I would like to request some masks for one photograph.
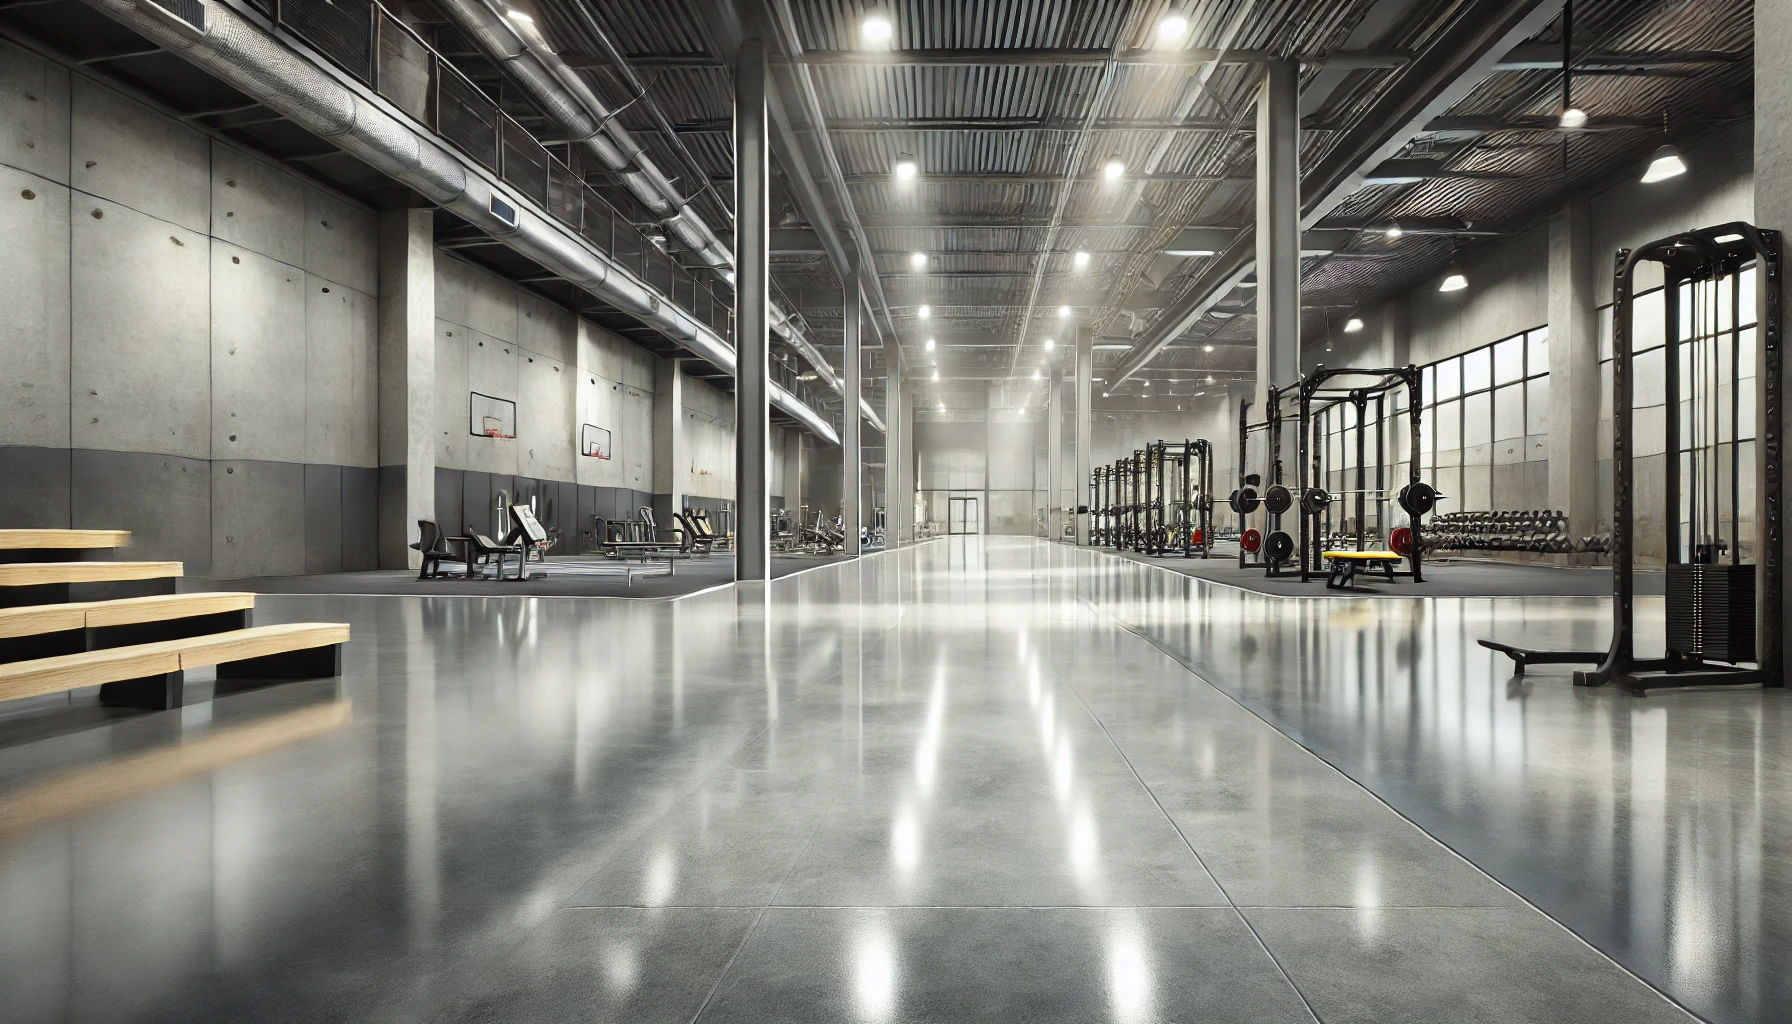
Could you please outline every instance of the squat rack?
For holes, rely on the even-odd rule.
[[[1737,222],[1671,236],[1616,254],[1613,317],[1613,631],[1606,652],[1537,651],[1484,639],[1480,645],[1510,655],[1520,676],[1528,664],[1596,664],[1573,674],[1577,687],[1615,682],[1633,693],[1656,687],[1759,684],[1768,688],[1785,686],[1782,662],[1784,555],[1782,432],[1782,237],[1780,232]],[[1634,653],[1635,465],[1635,277],[1639,263],[1660,263],[1663,277],[1665,487],[1666,635],[1664,658],[1640,659]],[[1718,283],[1726,275],[1738,283],[1743,267],[1755,265],[1754,389],[1755,397],[1755,564],[1740,561],[1740,366],[1742,361],[1739,287],[1728,289],[1730,327],[1723,328],[1712,307],[1725,296]],[[1721,485],[1722,412],[1721,388],[1728,383],[1730,544],[1722,544]],[[1681,442],[1694,476],[1692,493],[1682,493]],[[1716,341],[1728,331],[1728,374]],[[1691,377],[1691,395],[1681,396],[1682,375]],[[1683,401],[1695,413],[1683,430]],[[1709,460],[1700,436],[1709,427]],[[1682,337],[1683,325],[1691,325],[1693,337]],[[1712,334],[1701,334],[1709,316]]]
[[[1355,494],[1356,551],[1365,551],[1364,520],[1368,493],[1376,493],[1379,501],[1389,498],[1385,432],[1377,429],[1376,484],[1372,491],[1368,483],[1364,425],[1371,400],[1375,405],[1375,422],[1386,423],[1387,397],[1403,385],[1407,390],[1410,443],[1407,462],[1408,480],[1398,493],[1398,502],[1409,515],[1408,551],[1397,551],[1411,562],[1410,576],[1415,583],[1422,582],[1421,517],[1433,508],[1438,496],[1434,488],[1420,480],[1417,456],[1421,449],[1423,395],[1420,371],[1416,364],[1388,368],[1317,367],[1298,382],[1299,431],[1298,436],[1297,481],[1300,492],[1300,574],[1303,582],[1326,574],[1322,523],[1328,519],[1333,496],[1317,483],[1324,479],[1323,446],[1314,416],[1316,399],[1325,409],[1348,402],[1356,413],[1356,488],[1340,492]],[[1374,383],[1360,386],[1327,385],[1338,378],[1379,378]]]
[[[1201,531],[1200,558],[1209,557],[1212,540],[1212,444],[1206,439],[1186,439],[1180,443],[1159,440],[1148,445],[1144,452],[1145,490],[1143,497],[1143,530],[1133,549],[1159,556],[1169,550],[1179,550],[1184,558],[1195,558],[1192,530]],[[1180,499],[1171,492],[1168,469],[1179,469]]]

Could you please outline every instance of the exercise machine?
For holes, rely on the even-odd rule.
[[[1534,650],[1483,639],[1480,645],[1510,656],[1519,675],[1531,664],[1592,664],[1572,676],[1577,687],[1614,683],[1634,693],[1651,688],[1754,684],[1783,687],[1782,655],[1784,547],[1782,437],[1782,235],[1744,223],[1732,223],[1666,237],[1616,255],[1613,318],[1613,526],[1609,545],[1613,571],[1613,629],[1609,648],[1604,652]],[[1636,277],[1642,263],[1658,264],[1663,281],[1663,319],[1665,508],[1656,511],[1665,524],[1666,616],[1665,656],[1646,660],[1635,656],[1636,456]],[[1741,389],[1753,385],[1753,536],[1745,535],[1740,495],[1743,491]],[[1741,296],[1752,278],[1754,327],[1746,329]],[[1753,382],[1741,370],[1751,363]],[[1754,561],[1742,561],[1746,545]]]

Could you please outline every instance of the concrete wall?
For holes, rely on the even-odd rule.
[[[512,501],[534,501],[543,524],[568,538],[564,550],[573,550],[578,532],[592,529],[592,515],[628,519],[653,498],[655,357],[646,350],[495,275],[440,252],[437,257],[437,509],[439,522],[499,533],[495,505],[500,490]],[[733,396],[689,375],[683,380],[684,452],[681,464],[688,507],[731,508],[734,491]],[[471,404],[474,393],[515,402],[515,438],[476,436]],[[582,439],[589,426],[609,431],[613,451],[609,459],[584,457]]]
[[[1525,231],[1464,265],[1471,287],[1452,294],[1438,293],[1432,279],[1381,309],[1366,312],[1362,332],[1308,340],[1302,365],[1382,365],[1396,358],[1384,321],[1404,311],[1407,318],[1408,359],[1423,366],[1547,324],[1549,313],[1549,228],[1547,223]],[[1617,252],[1687,229],[1753,218],[1753,125],[1745,121],[1712,137],[1688,152],[1689,174],[1648,186],[1639,181],[1641,164],[1609,188],[1590,197],[1592,272],[1602,339],[1609,339],[1613,271]],[[1660,438],[1640,438],[1637,466],[1639,556],[1648,561],[1662,558],[1660,511],[1664,506],[1665,465]],[[1547,463],[1528,460],[1518,465],[1493,467],[1491,504],[1501,508],[1548,508]],[[1596,458],[1586,467],[1599,478],[1598,525],[1609,525],[1612,502],[1610,376],[1608,365],[1600,377],[1601,407]],[[1638,365],[1639,432],[1648,433],[1649,406],[1660,406],[1661,375]],[[1659,286],[1659,277],[1640,273],[1638,290]],[[1461,508],[1464,495],[1442,509]],[[1602,356],[1609,353],[1609,342],[1602,343]]]
[[[230,144],[217,141],[85,76],[0,43],[0,265],[14,299],[0,323],[0,360],[8,367],[0,409],[0,526],[120,527],[134,531],[130,557],[181,559],[190,575],[239,576],[372,568],[376,558],[376,244],[374,215]]]

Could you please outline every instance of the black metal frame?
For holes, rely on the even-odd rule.
[[[1318,366],[1298,382],[1299,421],[1296,502],[1300,524],[1299,548],[1300,578],[1304,582],[1330,575],[1323,558],[1324,538],[1321,524],[1329,518],[1329,504],[1320,512],[1308,512],[1300,500],[1315,480],[1324,480],[1323,445],[1317,441],[1314,400],[1324,401],[1326,407],[1349,401],[1357,411],[1356,466],[1357,551],[1363,550],[1363,524],[1368,490],[1363,425],[1368,402],[1373,399],[1384,414],[1386,396],[1402,385],[1408,389],[1408,423],[1411,444],[1408,461],[1408,486],[1421,483],[1417,455],[1421,447],[1423,388],[1420,368],[1409,363],[1404,367],[1364,368]],[[1422,515],[1408,513],[1413,547],[1408,557],[1411,569],[1394,573],[1411,577],[1414,583],[1423,582],[1421,539]],[[1375,490],[1387,499],[1386,450],[1378,429],[1377,482]],[[1342,376],[1382,378],[1379,383],[1366,387],[1326,388],[1326,382]],[[1386,423],[1385,415],[1378,415],[1377,423]]]
[[[1207,439],[1186,439],[1180,442],[1160,440],[1149,444],[1142,454],[1143,491],[1140,511],[1143,519],[1141,532],[1132,545],[1134,550],[1148,555],[1162,555],[1174,550],[1186,559],[1196,557],[1191,531],[1199,528],[1202,535],[1199,558],[1210,558],[1212,539],[1212,445]],[[1180,468],[1181,498],[1177,499],[1167,493],[1169,482],[1166,470],[1172,466]]]
[[[1520,676],[1528,664],[1595,663],[1597,667],[1573,673],[1576,686],[1598,686],[1613,681],[1631,693],[1659,687],[1759,684],[1768,688],[1785,686],[1782,660],[1783,600],[1783,476],[1781,460],[1781,387],[1782,277],[1780,232],[1738,222],[1673,235],[1616,255],[1613,316],[1613,456],[1614,508],[1611,553],[1613,569],[1613,632],[1607,652],[1534,651],[1484,639],[1480,645],[1510,655]],[[1637,265],[1646,261],[1663,264],[1666,380],[1664,431],[1667,438],[1667,553],[1670,575],[1681,561],[1678,368],[1680,346],[1696,339],[1679,337],[1679,286],[1738,271],[1750,261],[1756,264],[1756,491],[1755,668],[1711,663],[1698,653],[1668,649],[1662,659],[1638,659],[1634,652],[1634,385],[1632,339],[1634,332],[1634,281]],[[1669,619],[1675,615],[1676,595],[1669,589]]]

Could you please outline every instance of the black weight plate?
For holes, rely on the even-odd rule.
[[[1261,506],[1262,500],[1254,488],[1246,487],[1239,491],[1239,500],[1242,507],[1241,511],[1246,514],[1254,512]]]
[[[1293,506],[1293,497],[1291,491],[1285,485],[1277,484],[1269,486],[1264,495],[1264,503],[1269,512],[1278,515],[1287,511]]]
[[[1325,511],[1330,502],[1330,495],[1320,487],[1308,487],[1303,492],[1301,499],[1302,509],[1309,514],[1318,514]]]
[[[1295,548],[1294,540],[1290,534],[1280,531],[1270,533],[1266,540],[1264,548],[1266,555],[1271,563],[1278,564],[1286,561],[1293,555]]]
[[[1399,505],[1410,514],[1416,516],[1426,514],[1435,507],[1437,496],[1435,489],[1423,481],[1406,485],[1399,493]]]

